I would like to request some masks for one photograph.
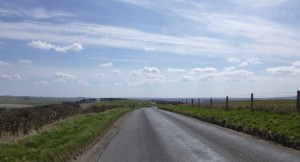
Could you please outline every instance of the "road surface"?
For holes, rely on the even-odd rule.
[[[181,115],[165,111],[152,108],[143,108],[135,111],[128,115],[122,122],[119,131],[110,142],[100,157],[99,161],[104,162],[144,162],[148,161],[159,162],[177,162],[209,161],[214,162],[230,161],[245,162],[249,161],[254,162],[287,162],[300,161],[300,152],[292,149],[286,148],[274,143],[258,139],[254,137],[228,129],[207,123]]]

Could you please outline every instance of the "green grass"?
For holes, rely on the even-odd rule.
[[[216,124],[227,127],[250,134],[258,136],[262,138],[275,141],[280,143],[284,145],[300,149],[300,115],[296,113],[292,113],[287,114],[278,112],[256,111],[252,111],[247,109],[232,109],[228,111],[221,109],[207,109],[196,107],[181,105],[161,105],[160,108],[171,111],[179,113],[196,118]]]
[[[92,103],[87,106],[85,104],[85,108],[93,107],[94,106],[98,107],[105,106],[111,106],[127,108],[140,108],[145,107],[151,104],[150,103],[149,101],[135,100],[116,100],[114,101],[104,101]]]
[[[0,96],[0,104],[18,104],[22,105],[39,106],[54,104],[59,103],[66,101],[75,101],[78,99],[74,98],[60,98],[42,97],[27,97],[9,96]]]
[[[292,112],[296,110],[296,100],[280,99],[254,99],[254,109],[259,110],[269,111],[286,112]],[[249,110],[251,103],[250,104],[250,99],[248,100],[244,100],[230,101],[231,99],[229,98],[229,108],[232,109],[239,109],[248,108]],[[224,108],[226,104],[226,102],[222,101],[214,101],[213,103],[213,107],[216,108]],[[204,107],[210,107],[210,103],[208,102],[206,102],[201,104]]]
[[[40,133],[36,135],[25,138],[21,140],[16,143],[0,143],[0,161],[65,161],[71,157],[76,151],[78,151],[102,133],[115,121],[121,116],[132,109],[126,108],[121,108],[108,111],[101,113],[93,113],[84,115],[80,115],[75,117],[71,117],[65,120],[55,123],[51,128]]]

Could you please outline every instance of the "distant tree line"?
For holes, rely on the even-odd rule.
[[[101,98],[100,101],[110,101],[123,100],[129,100],[125,98]]]
[[[112,109],[121,107],[118,105],[105,105],[99,106],[95,105],[84,109],[80,108],[80,103],[88,103],[95,102],[97,99],[84,99],[79,101],[73,102],[64,102],[60,104],[55,104],[43,106],[24,108],[14,108],[6,109],[0,108],[0,138],[4,133],[8,133],[13,136],[18,136],[20,133],[25,135],[30,133],[33,130],[38,130],[44,126],[55,122],[59,120],[64,119],[67,117],[74,116],[79,114],[83,114],[95,112],[101,112]]]
[[[156,103],[159,104],[173,104],[174,105],[183,104],[183,102],[179,101],[175,101],[161,100],[151,100],[151,101]]]
[[[98,101],[94,98],[86,98],[88,99],[83,99],[79,101],[77,101],[75,102],[79,104],[86,103],[92,103]]]

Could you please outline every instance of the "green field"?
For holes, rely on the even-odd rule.
[[[254,109],[259,110],[269,111],[288,112],[292,112],[296,110],[296,100],[280,99],[255,99],[254,102]],[[248,100],[239,100],[229,99],[229,109],[243,109],[245,108],[250,109],[251,104],[250,99]],[[215,100],[217,101],[213,101],[213,108],[225,108],[226,102],[224,101]],[[209,102],[205,102],[200,104],[203,107],[210,107],[210,103]]]
[[[125,108],[121,108],[99,113],[93,113],[71,117],[56,123],[46,130],[42,131],[36,135],[30,136],[19,141],[15,143],[0,143],[0,161],[65,161],[69,159],[72,155],[81,149],[89,143],[94,139],[100,135],[115,121],[120,117],[133,109]]]
[[[300,149],[300,116],[298,113],[294,112],[287,113],[277,112],[262,111],[260,110],[252,111],[248,109],[230,109],[228,112],[223,109],[215,109],[201,108],[193,106],[183,105],[159,105],[159,108],[174,112],[180,113],[189,116],[212,123],[240,131],[266,139],[270,140],[275,141],[284,145],[295,148]]]
[[[18,97],[12,96],[0,96],[0,103],[2,106],[7,105],[8,108],[12,108],[15,104],[16,108],[20,107],[33,106],[40,106],[53,104],[60,103],[67,101],[75,101],[79,99],[73,98],[60,98],[42,97],[30,97],[22,96]],[[0,106],[1,108],[1,105]]]
[[[135,100],[116,100],[114,101],[104,101],[92,103],[88,104],[89,105],[84,104],[83,106],[84,108],[99,107],[105,107],[103,106],[107,107],[111,106],[118,107],[137,108],[139,108],[144,107],[149,105],[150,103],[149,101]]]

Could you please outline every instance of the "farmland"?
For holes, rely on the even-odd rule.
[[[37,97],[19,96],[0,96],[0,107],[5,108],[21,108],[26,107],[41,106],[45,105],[56,104],[68,101],[76,101],[81,99],[79,98],[60,98],[42,97]]]

